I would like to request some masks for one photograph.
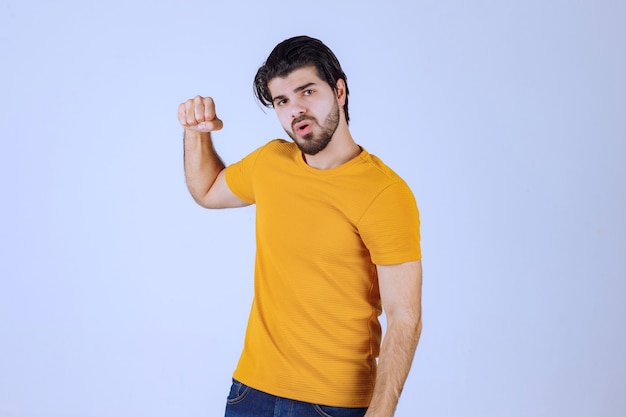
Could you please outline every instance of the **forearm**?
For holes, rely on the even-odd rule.
[[[412,363],[421,332],[421,318],[416,320],[412,319],[389,323],[382,345],[373,395],[366,417],[389,417],[393,416],[401,393]]]
[[[186,183],[189,190],[195,201],[202,205],[204,200],[215,181],[219,173],[223,170],[225,166],[214,148],[210,133],[191,131],[185,128],[184,145],[184,163]]]

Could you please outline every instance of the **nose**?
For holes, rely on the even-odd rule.
[[[299,103],[294,103],[291,110],[292,118],[295,118],[305,113],[306,111],[305,107]]]

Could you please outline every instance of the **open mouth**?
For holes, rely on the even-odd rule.
[[[310,125],[311,124],[307,121],[303,121],[298,123],[297,123],[294,130],[298,131],[302,131],[307,129]]]
[[[295,132],[301,135],[305,135],[309,133],[312,129],[313,125],[310,121],[302,121],[300,122],[295,124],[294,127],[294,132]]]

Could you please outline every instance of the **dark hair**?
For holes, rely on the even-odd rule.
[[[335,91],[338,79],[343,79],[346,86],[346,99],[343,107],[346,121],[349,122],[348,107],[348,93],[347,78],[341,67],[337,58],[331,50],[319,40],[306,36],[298,36],[283,41],[274,48],[263,65],[258,70],[254,80],[254,93],[259,102],[268,108],[273,106],[271,94],[267,84],[276,77],[285,77],[295,70],[308,66],[315,67],[320,77]]]

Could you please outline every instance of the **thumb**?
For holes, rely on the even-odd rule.
[[[212,120],[208,121],[204,121],[198,124],[196,128],[200,131],[204,132],[208,132],[220,130],[223,128],[223,124],[222,120],[216,117]]]

